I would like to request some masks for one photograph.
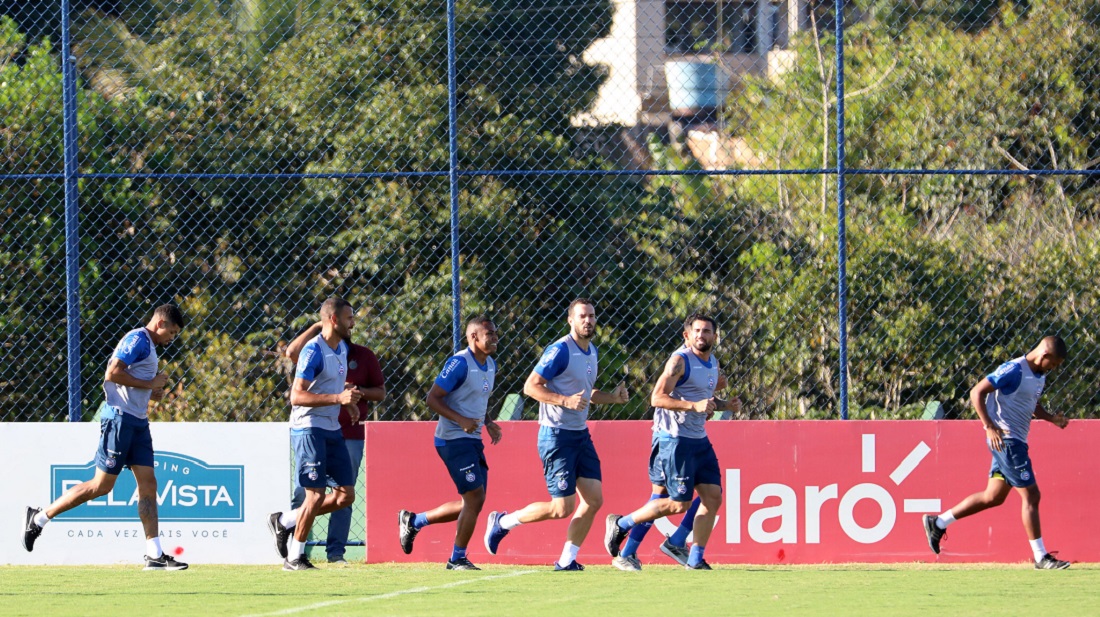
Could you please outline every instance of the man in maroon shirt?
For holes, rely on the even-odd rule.
[[[357,482],[364,454],[365,432],[364,422],[370,412],[370,401],[383,401],[386,395],[383,375],[376,355],[368,347],[349,342],[347,376],[347,382],[359,387],[360,399],[356,406],[343,406],[340,411],[339,420]],[[330,513],[326,546],[327,559],[329,563],[346,563],[344,558],[354,507],[347,507]],[[285,350],[285,355],[296,364],[300,352],[307,342],[316,337],[321,332],[321,323],[317,323],[298,336]],[[301,503],[304,496],[303,488],[296,486],[292,504],[296,509]]]

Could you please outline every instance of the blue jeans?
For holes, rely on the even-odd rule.
[[[329,560],[344,557],[349,534],[354,505],[333,512],[329,515],[328,534],[326,540],[326,555]],[[346,446],[352,464],[353,476],[353,486],[357,481],[364,453],[364,440],[346,440]],[[292,507],[296,509],[304,502],[305,491],[296,481],[292,503]],[[329,478],[329,486],[335,485]]]

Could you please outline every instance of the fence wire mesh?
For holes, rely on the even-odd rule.
[[[81,409],[88,420],[100,403],[102,371],[116,341],[163,302],[177,302],[191,322],[163,357],[173,388],[153,412],[159,420],[285,420],[291,366],[281,353],[329,294],[343,294],[360,309],[355,338],[378,352],[390,395],[372,408],[374,420],[430,419],[423,397],[452,347],[452,327],[477,312],[491,314],[503,333],[493,413],[520,391],[543,346],[566,332],[565,307],[577,295],[597,302],[604,388],[624,379],[634,395],[630,405],[594,409],[595,418],[645,418],[649,393],[688,313],[699,308],[717,315],[723,336],[719,351],[746,418],[829,418],[841,415],[839,350],[846,341],[852,418],[919,417],[940,405],[949,416],[968,416],[967,389],[1001,362],[1024,353],[1044,334],[1057,333],[1070,342],[1071,360],[1048,383],[1050,406],[1083,418],[1100,415],[1095,286],[1100,260],[1100,4],[1095,0],[864,0],[844,4],[843,62],[837,62],[836,4],[809,0],[460,0],[455,6],[454,82],[448,78],[447,4],[416,0],[72,0],[70,37],[78,81],[77,113],[80,252]],[[62,20],[56,1],[0,0],[0,421],[64,420],[67,394]],[[838,179],[846,180],[847,333],[839,331]],[[452,315],[452,202],[457,205],[462,314]],[[838,162],[838,79],[843,75],[845,158]],[[452,129],[457,143],[457,190],[449,183]]]

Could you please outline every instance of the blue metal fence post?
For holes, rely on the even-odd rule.
[[[460,258],[459,249],[459,192],[457,122],[456,45],[456,0],[447,0],[447,52],[448,74],[448,123],[449,145],[449,180],[452,276],[452,327],[453,349],[456,353],[461,347],[461,330],[460,326],[461,314]]]
[[[846,273],[846,188],[844,63],[843,57],[844,43],[844,8],[845,0],[835,0],[836,69],[837,125],[836,133],[837,153],[836,169],[837,179],[838,253],[838,305],[839,327],[839,369],[840,415],[841,419],[848,419],[849,406],[848,391],[848,354],[847,299],[848,287]]]
[[[61,48],[63,79],[63,145],[65,214],[67,342],[68,388],[68,421],[76,422],[82,420],[81,401],[82,390],[81,375],[81,342],[79,288],[79,232],[77,112],[77,99],[75,58],[71,50],[70,0],[61,0]]]

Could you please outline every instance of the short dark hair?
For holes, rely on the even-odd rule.
[[[322,320],[326,320],[330,317],[337,314],[346,307],[351,309],[351,304],[341,297],[337,296],[333,296],[326,299],[322,304],[320,310],[320,316]]]
[[[1047,349],[1059,359],[1062,360],[1066,359],[1068,352],[1067,346],[1065,342],[1061,337],[1054,335],[1045,336],[1042,342],[1046,345]]]
[[[166,304],[156,307],[152,318],[166,321],[181,328],[186,325],[186,320],[181,310],[176,306],[172,304]]]
[[[479,314],[469,319],[467,323],[467,328],[474,325],[483,326],[494,323],[492,319],[487,315],[483,314]]]
[[[593,301],[591,299],[584,297],[578,297],[572,301],[568,307],[567,314],[572,316],[572,312],[575,306],[580,305],[584,305],[595,306]]]
[[[696,321],[707,321],[716,332],[718,327],[715,319],[701,312],[695,312],[688,316],[684,323],[684,330],[686,331],[690,330]]]

